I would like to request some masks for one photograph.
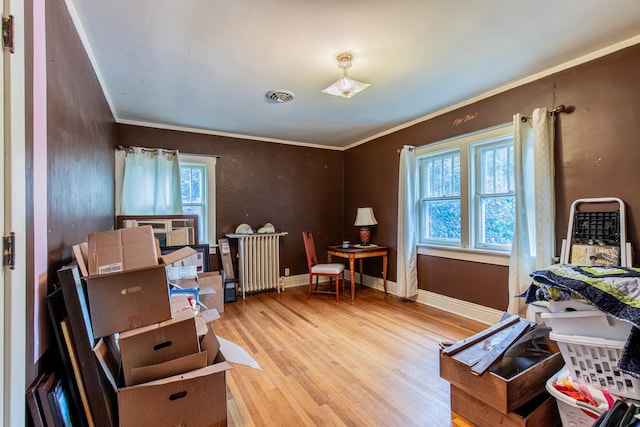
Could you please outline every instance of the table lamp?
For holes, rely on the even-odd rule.
[[[367,207],[363,208],[358,208],[355,223],[354,225],[360,227],[359,233],[360,243],[362,246],[366,246],[370,244],[370,240],[371,234],[369,226],[377,224],[373,211],[372,207]]]

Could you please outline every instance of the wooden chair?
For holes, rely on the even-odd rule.
[[[312,232],[306,231],[302,233],[307,259],[309,271],[309,280],[308,299],[312,293],[336,294],[336,301],[339,301],[339,285],[340,277],[342,280],[342,289],[344,293],[344,265],[337,263],[330,263],[318,264]],[[319,290],[318,285],[319,277],[330,277],[329,289],[325,290]],[[331,280],[335,278],[335,291],[332,289]],[[313,286],[313,279],[315,276],[315,286]]]

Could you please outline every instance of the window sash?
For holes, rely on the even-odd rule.
[[[487,139],[470,145],[474,155],[474,166],[472,177],[474,181],[471,186],[475,190],[472,196],[474,199],[473,210],[471,214],[473,219],[473,248],[510,252],[515,216],[515,191],[513,139],[513,135],[504,135],[494,138]],[[494,208],[493,214],[488,214]]]
[[[181,189],[183,214],[193,214],[198,215],[199,221],[198,239],[202,242],[207,241],[208,231],[208,200],[207,195],[208,185],[207,168],[205,164],[181,161],[180,163]],[[199,192],[194,195],[194,175],[196,175],[199,186]],[[185,177],[184,170],[189,170],[189,176]],[[182,181],[188,179],[187,185]]]

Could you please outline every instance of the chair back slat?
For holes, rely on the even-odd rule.
[[[304,231],[302,234],[306,253],[308,265],[309,269],[318,264],[315,248],[312,232],[308,231]]]

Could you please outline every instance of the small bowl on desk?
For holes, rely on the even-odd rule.
[[[341,245],[342,248],[346,249],[350,248],[350,244],[349,241],[343,241]]]

